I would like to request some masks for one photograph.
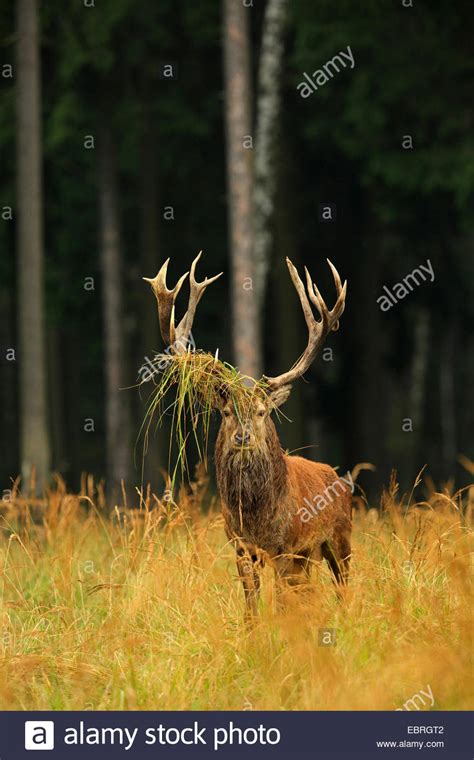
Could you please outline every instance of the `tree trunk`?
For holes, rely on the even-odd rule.
[[[413,424],[413,430],[410,440],[411,445],[404,444],[407,454],[407,471],[414,478],[419,471],[421,466],[424,462],[420,460],[424,426],[424,408],[426,389],[426,381],[430,344],[430,313],[425,309],[420,309],[416,316],[414,324],[414,345],[411,365],[410,390],[410,405]]]
[[[0,345],[2,349],[2,355],[0,359],[1,372],[0,387],[0,408],[2,412],[2,433],[3,441],[9,444],[2,447],[2,460],[0,464],[0,481],[7,489],[18,474],[18,460],[19,456],[18,445],[18,408],[17,391],[18,383],[17,372],[18,360],[17,351],[15,350],[15,360],[6,360],[6,350],[15,348],[16,344],[15,335],[15,317],[13,305],[14,293],[8,283],[4,283],[0,290]]]
[[[287,7],[287,0],[268,0],[263,23],[262,47],[260,56],[258,80],[257,115],[253,198],[254,210],[254,245],[255,279],[254,290],[260,315],[262,313],[267,275],[269,269],[273,236],[271,226],[274,210],[276,187],[276,134],[280,125],[281,97],[281,82]]]
[[[236,364],[243,373],[257,378],[261,373],[261,332],[258,302],[254,289],[256,282],[255,264],[253,258],[252,181],[253,167],[252,150],[249,146],[252,139],[250,48],[248,25],[248,10],[241,2],[234,0],[223,0],[224,29],[223,34],[225,86],[225,120],[226,124],[229,225],[231,257],[231,269],[232,333],[234,357]]]
[[[82,382],[77,360],[77,346],[81,344],[81,332],[79,324],[69,324],[64,334],[64,342],[62,348],[62,373],[64,378],[65,398],[64,412],[65,436],[66,441],[65,454],[67,461],[66,471],[68,476],[68,485],[75,489],[79,486],[81,473],[86,470],[84,463],[84,420],[81,416],[81,388]],[[105,462],[96,460],[97,472],[102,472]],[[69,431],[78,431],[71,435]]]
[[[64,356],[62,349],[61,332],[58,326],[54,325],[49,327],[47,338],[47,347],[49,370],[49,402],[52,458],[54,471],[64,474],[68,466],[66,455],[65,436],[66,430],[64,416],[64,390],[63,386]]]
[[[125,380],[126,354],[124,346],[124,316],[122,290],[121,236],[118,203],[118,183],[116,151],[110,126],[104,123],[99,138],[98,191],[99,197],[101,248],[103,323],[105,350],[105,391],[106,453],[108,488],[109,498],[116,499],[121,479],[127,482],[129,476],[131,451],[130,446],[128,400],[125,386],[130,384]]]
[[[440,356],[440,416],[442,436],[442,472],[446,479],[454,476],[458,451],[457,450],[456,420],[455,409],[455,385],[454,368],[456,353],[456,328],[453,319],[447,321],[444,332],[441,337]]]
[[[276,325],[276,330],[272,330],[273,346],[276,356],[272,366],[265,367],[265,371],[270,375],[276,375],[292,366],[298,357],[298,346],[305,341],[306,336],[302,331],[305,327],[294,288],[289,275],[285,259],[287,255],[293,262],[298,260],[295,210],[292,190],[295,186],[295,179],[293,169],[295,162],[291,144],[287,137],[283,137],[285,133],[284,129],[279,129],[277,190],[275,200],[276,209],[275,224],[275,261],[272,273],[272,324]],[[283,448],[288,448],[291,452],[305,446],[304,428],[308,421],[308,413],[303,418],[303,381],[294,383],[291,394],[283,409],[283,413],[292,423],[287,422],[278,429]],[[297,452],[303,456],[313,459],[315,450],[311,448]]]
[[[158,206],[159,202],[158,173],[157,136],[153,128],[151,116],[146,110],[143,119],[143,127],[140,160],[141,250],[141,276],[154,276],[161,262],[158,221],[159,217]],[[155,306],[143,288],[144,282],[139,279],[141,315],[139,328],[140,336],[140,354],[138,368],[142,366],[146,357],[152,361],[155,352],[160,351],[160,340]],[[164,465],[160,444],[165,435],[162,427],[156,430],[152,424],[149,431],[148,449],[145,454],[140,443],[137,460],[141,478],[143,472],[143,486],[150,482],[155,492],[162,483],[160,468]],[[141,417],[145,414],[146,404],[153,387],[151,382],[140,388],[142,401],[139,406]]]
[[[370,462],[376,466],[378,482],[386,482],[393,464],[388,455],[388,414],[390,407],[386,369],[382,357],[390,326],[386,324],[376,301],[381,280],[381,274],[386,248],[384,226],[378,223],[373,213],[374,201],[362,193],[357,197],[352,187],[343,200],[347,212],[345,226],[347,237],[341,239],[341,247],[353,253],[346,259],[343,271],[348,283],[348,294],[341,332],[344,362],[342,376],[349,379],[341,386],[341,403],[347,411],[346,461],[352,466],[361,461]],[[372,477],[367,482],[369,496],[375,496]]]
[[[45,326],[44,321],[42,193],[40,87],[40,57],[39,53],[37,0],[17,0],[17,34],[16,57],[17,87],[16,105],[17,113],[17,195],[18,217],[17,232],[19,309],[18,313],[20,354],[19,359],[20,389],[20,434],[21,468],[24,481],[29,479],[35,467],[39,485],[44,484],[49,474],[50,462],[50,444],[47,418]]]

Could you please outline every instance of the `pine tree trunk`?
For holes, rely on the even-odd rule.
[[[285,260],[287,256],[296,263],[298,256],[296,244],[297,237],[295,228],[296,218],[292,189],[295,184],[292,168],[295,163],[290,143],[284,136],[284,130],[279,130],[277,190],[275,200],[276,209],[275,224],[275,262],[272,273],[272,290],[273,322],[276,327],[273,343],[276,355],[273,365],[266,368],[269,375],[276,375],[292,366],[297,359],[297,347],[306,341],[305,328],[294,287],[289,276]],[[304,437],[308,421],[308,413],[303,414],[303,382],[294,383],[291,394],[283,409],[284,414],[292,422],[282,425],[280,437],[283,447],[291,451],[299,449],[309,442]],[[310,459],[315,457],[315,450],[311,448],[297,452]]]
[[[127,484],[130,471],[131,454],[128,405],[129,401],[125,387],[130,384],[125,378],[126,356],[123,325],[124,321],[121,250],[121,237],[118,199],[119,195],[116,151],[110,126],[104,123],[99,138],[98,192],[99,196],[101,248],[103,323],[105,350],[105,390],[106,452],[108,491],[109,498],[116,499],[122,478]]]
[[[52,458],[54,470],[64,474],[68,464],[66,456],[65,437],[66,430],[64,416],[63,355],[61,340],[61,330],[54,325],[49,327],[47,338],[47,348],[49,368],[49,399],[51,442]]]
[[[248,24],[249,9],[235,0],[223,0],[224,31],[225,113],[227,148],[227,164],[229,223],[231,262],[232,337],[235,362],[242,372],[253,377],[259,377],[262,368],[260,315],[255,291],[255,266],[253,258],[252,197],[253,152],[249,145],[252,138],[250,51]]]
[[[17,198],[18,214],[17,235],[18,269],[20,412],[21,423],[20,429],[21,470],[24,481],[29,479],[35,467],[39,486],[44,485],[49,473],[50,463],[50,444],[47,414],[47,378],[44,313],[42,191],[40,77],[40,60],[38,34],[38,11],[37,0],[17,0],[17,34],[16,57],[17,91],[16,98],[17,120]]]
[[[158,223],[159,215],[158,207],[159,203],[157,137],[153,128],[151,116],[144,112],[141,150],[140,189],[141,221],[141,253],[140,262],[142,276],[153,276],[164,258],[160,253],[159,227]],[[143,484],[151,483],[153,490],[157,492],[162,483],[160,469],[164,463],[161,448],[166,452],[166,435],[162,427],[155,431],[153,424],[149,429],[148,450],[143,453],[142,440],[138,451],[137,460],[141,476],[143,470]],[[140,325],[140,353],[138,370],[147,359],[152,360],[155,353],[160,350],[160,339],[155,306],[143,287],[145,283],[139,279],[141,312]],[[149,382],[140,388],[143,401],[138,405],[142,421],[149,396],[154,386]]]
[[[413,428],[410,438],[411,445],[405,445],[408,461],[407,471],[415,477],[423,463],[423,453],[420,449],[424,427],[424,410],[426,387],[426,379],[430,346],[430,313],[425,309],[421,309],[416,315],[413,338],[414,343],[410,377],[410,404]]]
[[[0,346],[2,346],[0,388],[0,408],[2,412],[2,440],[9,443],[2,448],[2,459],[0,465],[0,482],[5,484],[4,488],[9,488],[12,481],[17,477],[19,453],[18,448],[18,411],[17,388],[18,384],[17,373],[18,359],[16,347],[15,332],[15,317],[13,305],[14,294],[8,283],[4,283],[0,290]],[[7,360],[6,350],[15,348],[15,359]]]
[[[455,323],[452,319],[447,322],[444,333],[441,338],[440,353],[440,416],[442,435],[442,470],[445,479],[452,477],[455,471],[458,452],[457,447],[457,439],[455,405],[455,383],[454,368],[456,352],[457,332]]]

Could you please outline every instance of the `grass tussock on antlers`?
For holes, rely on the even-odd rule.
[[[178,455],[172,468],[171,482],[174,483],[177,471],[189,475],[186,458],[186,443],[191,437],[196,445],[200,460],[206,461],[211,413],[220,406],[224,397],[232,399],[235,408],[244,418],[257,395],[265,396],[267,384],[262,380],[256,381],[242,374],[230,364],[219,360],[218,356],[200,350],[177,353],[156,354],[147,380],[154,380],[154,387],[148,398],[147,411],[140,431],[144,444],[144,453],[148,448],[149,430],[161,424],[165,415],[172,416],[172,432],[171,439],[177,446]],[[147,388],[147,381],[140,383]]]
[[[149,493],[137,497],[138,510],[122,505],[108,512],[102,489],[85,477],[80,495],[69,494],[60,478],[44,500],[33,501],[15,491],[10,502],[1,502],[0,531],[0,709],[395,709],[429,683],[434,696],[434,709],[469,709],[472,615],[470,598],[473,492],[427,492],[425,501],[413,505],[398,497],[395,479],[389,486],[379,511],[356,499],[352,576],[341,602],[337,600],[326,566],[320,566],[307,593],[295,594],[285,612],[276,612],[272,584],[263,579],[262,615],[253,630],[246,629],[241,619],[241,587],[234,574],[233,551],[223,538],[222,519],[214,507],[204,516],[201,504],[207,483],[202,470],[190,493],[182,491],[176,504],[163,502]],[[321,630],[335,629],[334,646],[320,646]]]

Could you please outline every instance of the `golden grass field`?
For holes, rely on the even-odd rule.
[[[356,500],[351,581],[341,602],[337,600],[327,567],[315,568],[311,591],[292,595],[285,611],[276,612],[271,568],[264,570],[261,616],[252,630],[243,622],[243,596],[216,502],[205,515],[201,505],[203,483],[196,483],[192,497],[181,492],[178,505],[147,498],[140,509],[118,507],[108,515],[101,490],[85,477],[80,495],[68,494],[61,479],[43,502],[14,494],[9,502],[0,502],[0,709],[106,710],[110,709],[295,710],[395,709],[429,684],[435,701],[432,709],[472,709],[472,600],[470,593],[473,491],[436,493],[424,483],[417,486],[418,505],[399,498],[395,482],[391,483],[378,512]],[[319,629],[336,629],[336,645],[320,646]]]

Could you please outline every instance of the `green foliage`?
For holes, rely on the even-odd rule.
[[[471,42],[466,32],[464,15],[456,12],[446,0],[436,4],[417,2],[414,9],[404,8],[401,3],[381,4],[377,2],[358,5],[348,0],[339,3],[337,13],[331,1],[318,3],[302,2],[292,6],[295,41],[292,57],[292,81],[296,84],[305,70],[312,72],[350,44],[355,60],[355,69],[347,70],[324,86],[306,103],[305,134],[307,139],[329,140],[335,148],[358,163],[363,183],[371,187],[383,182],[388,188],[414,195],[431,196],[438,192],[450,192],[460,213],[466,213],[473,189],[474,155],[471,136],[473,122],[468,117],[474,68],[470,52]],[[403,134],[413,135],[414,150],[403,153],[401,146]]]

